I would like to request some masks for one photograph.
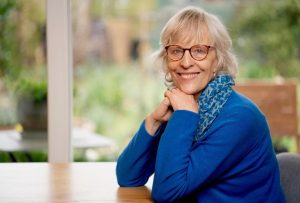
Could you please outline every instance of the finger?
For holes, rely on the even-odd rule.
[[[176,92],[180,89],[176,87],[170,90],[173,92]]]
[[[176,88],[176,90],[175,88],[173,92],[172,90],[172,93],[177,94],[181,94],[188,95],[180,89],[178,88]]]
[[[177,87],[174,86],[169,87],[166,89],[171,90]]]
[[[181,91],[177,88],[175,88],[170,91],[175,94]]]
[[[169,98],[171,96],[172,92],[170,90],[166,90],[168,91],[165,91],[164,96]]]
[[[164,121],[168,121],[172,115],[173,112],[170,110],[163,116],[162,120],[163,118]]]
[[[168,98],[164,98],[160,103],[157,109],[157,111],[161,116],[165,115],[168,110],[169,106],[170,106],[170,102]]]
[[[165,114],[166,110],[167,112],[171,104],[168,98],[167,97],[160,103],[159,110],[160,108],[160,112],[165,112],[162,114]]]
[[[171,105],[169,104],[171,104],[169,99],[166,97],[165,97],[162,102],[164,105],[169,106]]]

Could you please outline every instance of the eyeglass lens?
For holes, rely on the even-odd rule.
[[[185,51],[186,50],[188,50],[191,56],[196,60],[202,60],[207,56],[209,48],[209,46],[201,45],[196,45],[190,48],[191,49],[185,49],[177,45],[172,45],[168,47],[167,48],[167,54],[170,59],[175,60],[179,60],[183,58]]]

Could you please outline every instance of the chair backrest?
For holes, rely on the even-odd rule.
[[[275,82],[260,81],[250,80],[252,81],[241,82],[234,86],[235,90],[248,97],[252,100],[258,105],[265,115],[267,119],[270,126],[272,137],[290,136],[295,138],[298,153],[300,153],[300,137],[298,131],[298,124],[297,101],[297,82],[294,80],[288,80],[279,83]]]
[[[277,154],[277,158],[279,165],[280,170],[281,182],[286,198],[287,203],[299,203],[300,201],[300,155],[291,153],[279,153],[281,154]]]

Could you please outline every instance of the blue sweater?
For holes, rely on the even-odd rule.
[[[273,203],[286,202],[281,188],[278,164],[273,149],[268,125],[264,116],[258,108],[249,100],[233,91],[220,113],[205,134],[195,144],[193,141],[199,121],[199,115],[189,111],[181,110],[175,111],[168,122],[160,127],[154,136],[150,136],[147,132],[143,122],[138,131],[118,159],[116,171],[119,185],[125,187],[142,186],[147,182],[149,177],[154,173],[154,179],[152,191],[152,197],[155,202],[171,202],[178,201],[182,202],[227,203],[247,203]]]

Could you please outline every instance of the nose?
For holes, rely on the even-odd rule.
[[[183,68],[187,68],[191,67],[194,63],[194,60],[191,56],[188,50],[185,50],[185,52],[183,58],[182,58],[180,63]]]

